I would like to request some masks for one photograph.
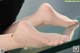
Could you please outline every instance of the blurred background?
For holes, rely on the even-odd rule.
[[[70,3],[66,2],[63,1],[65,0],[25,0],[25,1],[22,8],[21,9],[21,10],[18,16],[17,15],[17,19],[21,19],[22,18],[33,14],[39,7],[42,3],[50,3],[48,4],[52,5],[53,8],[60,13],[67,16],[72,19],[73,19],[78,16],[80,16],[80,3],[78,2],[71,3],[70,1]],[[44,32],[48,32],[48,33],[52,32],[61,33],[64,31],[64,28],[60,27],[48,26],[38,26],[40,27],[36,27],[39,31]],[[35,49],[30,49],[26,50],[28,49],[23,49],[23,51],[22,49],[20,53],[35,53]],[[56,52],[59,53],[68,53],[66,52],[70,53],[74,53],[72,51],[72,48],[67,49],[62,51]],[[77,39],[79,37],[80,37],[78,34],[79,30],[78,32],[78,28],[75,32],[75,34],[72,40]],[[42,47],[42,49],[43,49],[43,48]]]

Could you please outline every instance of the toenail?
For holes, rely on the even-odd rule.
[[[77,24],[79,23],[78,20],[74,20],[76,25]]]

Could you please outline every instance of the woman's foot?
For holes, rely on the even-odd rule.
[[[76,23],[76,21],[72,20],[65,16],[55,11],[55,9],[51,7],[48,3],[43,3],[45,4],[42,4],[39,8],[31,17],[33,20],[30,21],[34,24],[35,22],[35,27],[37,25],[44,24],[58,26],[67,27],[71,25]]]
[[[32,48],[30,47],[34,48],[38,48],[46,46],[56,46],[61,44],[66,41],[69,37],[65,35],[58,34],[54,33],[44,33],[37,31],[31,23],[25,21],[21,21],[18,25],[17,28],[12,37],[14,39],[12,40],[16,40],[14,41],[19,45],[20,45],[21,48],[26,47]]]

